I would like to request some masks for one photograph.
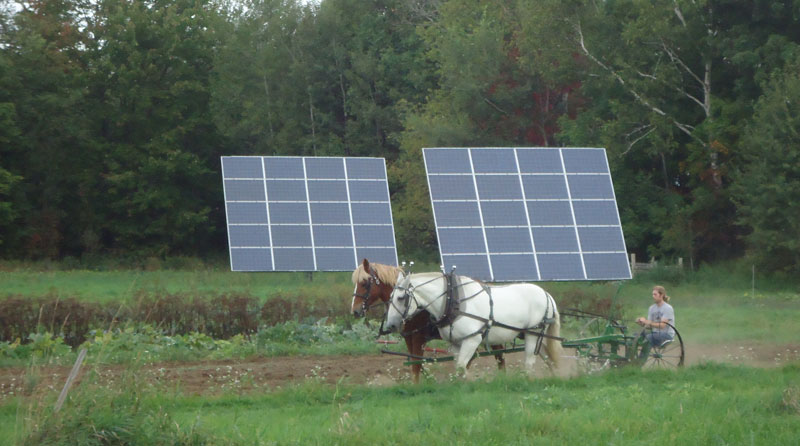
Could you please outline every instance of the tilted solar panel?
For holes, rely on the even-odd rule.
[[[385,162],[383,158],[319,157],[228,156],[221,159],[231,267],[235,271],[352,271],[364,257],[379,263],[398,265]]]
[[[448,270],[455,264],[461,274],[489,281],[588,280],[611,280],[632,278],[605,150],[601,148],[425,148],[423,152],[442,262]]]

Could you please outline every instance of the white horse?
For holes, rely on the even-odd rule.
[[[400,274],[393,292],[385,326],[386,330],[398,330],[405,321],[416,315],[420,311],[427,310],[435,320],[444,323],[439,328],[442,338],[452,344],[456,359],[456,367],[466,375],[466,367],[481,342],[489,344],[501,344],[511,341],[522,333],[525,340],[525,364],[528,374],[532,372],[536,360],[535,355],[541,337],[536,332],[547,334],[546,341],[542,344],[554,366],[558,368],[562,350],[561,343],[558,339],[560,331],[560,320],[554,299],[539,286],[526,283],[497,286],[486,286],[467,277],[454,275],[453,295],[459,310],[447,315],[448,286],[447,275],[440,273]]]

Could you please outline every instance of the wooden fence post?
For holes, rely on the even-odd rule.
[[[73,382],[77,376],[81,367],[83,361],[87,353],[87,349],[83,347],[80,351],[77,359],[73,367],[61,392],[54,408],[54,412],[58,412],[62,406],[66,398],[68,392]]]

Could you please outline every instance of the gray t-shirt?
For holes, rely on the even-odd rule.
[[[648,316],[648,320],[655,322],[660,322],[664,321],[668,322],[675,327],[675,319],[673,307],[664,301],[661,306],[653,304],[649,307]],[[666,333],[670,336],[674,336],[675,330],[668,326],[663,328],[652,328],[652,331],[658,333]]]

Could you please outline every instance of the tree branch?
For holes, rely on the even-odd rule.
[[[647,128],[652,127],[646,132],[629,143],[627,148],[622,154],[623,156],[627,154],[637,142],[641,140],[647,136],[655,130],[652,124],[647,124],[649,125],[642,126],[635,129],[626,135],[626,139],[634,133],[643,130]]]
[[[645,78],[650,79],[663,85],[674,90],[684,96],[695,102],[703,108],[707,112],[706,104],[702,101],[696,97],[684,90],[674,85],[671,85],[666,82],[661,80],[655,76],[637,71],[640,76]]]
[[[509,113],[498,106],[493,102],[484,96],[483,99],[487,104],[491,106],[498,111],[505,115],[510,115],[510,113]]]
[[[575,25],[575,29],[578,35],[580,47],[586,56],[595,63],[608,72],[639,102],[653,112],[668,119],[680,130],[704,146],[708,144],[693,134],[694,127],[680,122],[675,119],[656,106],[652,104],[642,95],[634,89],[627,85],[623,77],[612,68],[605,64],[596,57],[587,49],[581,27],[580,22]]]
[[[672,61],[678,64],[682,68],[693,78],[704,87],[704,82],[676,55],[666,44],[663,39],[660,39],[662,47]]]
[[[687,26],[683,16],[680,10],[676,0],[673,0],[674,7],[674,11],[676,15],[682,24],[685,29]]]

